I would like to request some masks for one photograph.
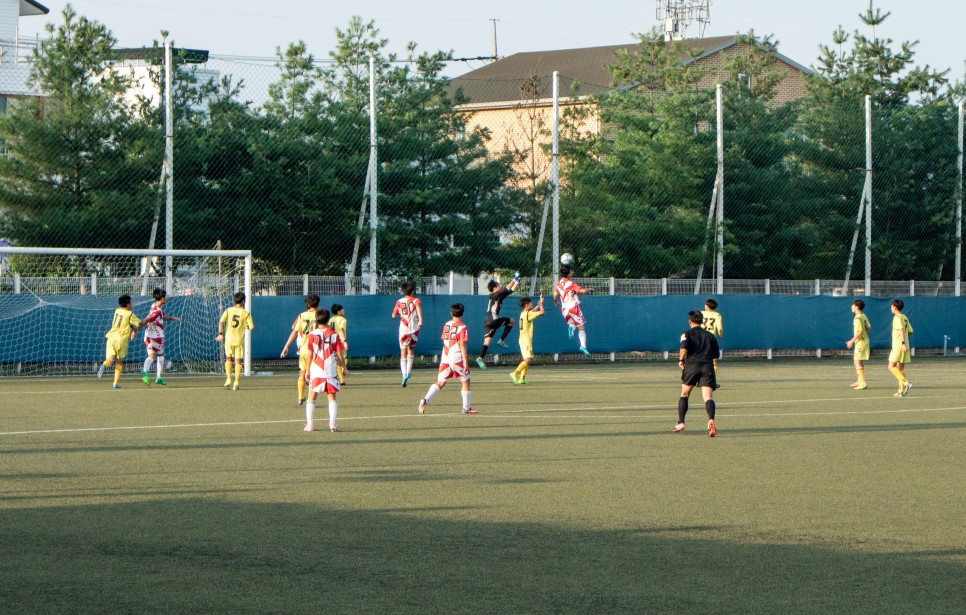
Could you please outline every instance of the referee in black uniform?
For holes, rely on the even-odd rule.
[[[671,432],[678,433],[685,430],[685,416],[687,412],[690,393],[695,386],[700,386],[708,418],[708,437],[716,437],[715,416],[715,403],[712,397],[716,385],[713,362],[719,355],[719,349],[716,337],[702,328],[703,316],[701,311],[693,310],[688,313],[690,329],[681,335],[679,365],[682,369],[682,386],[681,395],[678,401],[678,423]]]

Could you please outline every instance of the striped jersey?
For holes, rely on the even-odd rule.
[[[400,336],[407,334],[418,332],[420,328],[420,324],[417,309],[421,304],[421,299],[410,296],[405,296],[396,301],[392,315],[394,318],[398,315],[400,318],[399,330]]]
[[[455,365],[463,363],[464,359],[461,347],[459,342],[468,342],[468,330],[466,325],[462,321],[450,320],[443,327],[441,338],[443,341],[443,347],[441,357],[441,363]]]
[[[312,362],[310,366],[310,375],[313,380],[320,379],[338,380],[337,363],[334,354],[344,350],[344,345],[338,334],[332,328],[327,327],[314,329],[307,337],[307,343]]]

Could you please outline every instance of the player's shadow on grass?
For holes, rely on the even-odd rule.
[[[438,507],[428,501],[427,508],[372,511],[327,508],[313,505],[197,498],[159,499],[130,503],[1,509],[0,607],[4,613],[200,612],[205,613],[722,613],[883,613],[963,612],[964,564],[959,549],[950,560],[931,554],[866,553],[796,544],[776,544],[774,537],[763,536],[760,544],[741,542],[723,526],[639,527],[627,530],[579,530],[556,524],[483,522],[474,507]]]
[[[726,421],[718,420],[723,426],[718,434],[723,437],[751,437],[783,435],[801,435],[891,432],[966,429],[966,422],[920,423],[907,423],[891,425],[878,424],[860,425],[832,425],[810,426],[782,426],[766,428],[743,428],[738,425],[731,427],[725,427]]]

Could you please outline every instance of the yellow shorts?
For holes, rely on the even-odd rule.
[[[532,342],[527,342],[523,340],[519,342],[521,355],[523,359],[532,359],[534,355],[533,350]]]
[[[244,345],[239,345],[229,346],[225,345],[225,353],[226,359],[234,359],[239,360],[244,358]]]
[[[908,348],[904,352],[899,348],[893,347],[889,357],[889,363],[896,363],[904,364],[912,362],[911,353]]]
[[[106,358],[122,360],[126,357],[129,339],[126,335],[122,339],[111,338],[107,338],[106,349]]]
[[[853,347],[854,351],[854,360],[858,360],[863,361],[868,360],[870,356],[870,351],[868,343],[857,342]]]
[[[299,367],[300,371],[307,371],[311,364],[311,355],[308,349],[308,344],[304,343],[302,347],[299,348]]]

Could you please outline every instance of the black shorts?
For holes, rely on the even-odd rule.
[[[511,319],[506,317],[503,317],[495,319],[489,319],[484,322],[484,329],[483,338],[491,338],[495,336],[496,331],[502,327],[510,324]]]
[[[716,383],[713,365],[712,363],[686,363],[682,373],[682,384],[693,386],[709,387],[716,388]]]

